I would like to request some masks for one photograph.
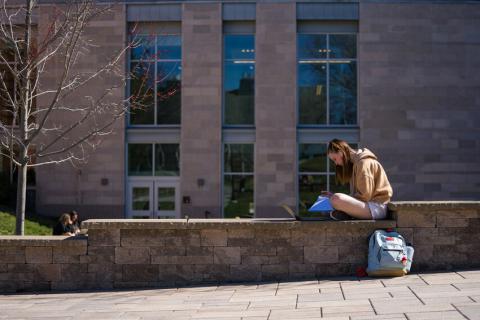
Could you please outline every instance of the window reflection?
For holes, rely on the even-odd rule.
[[[300,125],[353,125],[357,123],[357,93],[356,38],[356,34],[298,34],[298,112]]]
[[[152,149],[153,149],[151,144],[128,144],[128,172],[129,176],[152,176],[152,168],[153,170],[152,161]]]
[[[171,35],[149,36],[145,35],[134,37],[135,46],[131,51],[131,69],[130,92],[132,99],[132,103],[130,115],[130,125],[176,125],[180,124],[181,96],[181,35]]]
[[[224,69],[224,83],[223,87],[224,95],[224,124],[229,125],[254,125],[254,94],[255,70],[254,35],[225,35],[224,52],[225,56]]]
[[[330,71],[330,123],[341,125],[355,124],[357,117],[357,91],[356,68],[356,62],[350,62],[348,63],[332,63],[329,65]]]
[[[254,204],[253,200],[254,182],[254,148],[253,144],[225,144],[224,149],[224,167],[223,192],[224,218],[233,218],[237,217],[246,218],[250,218],[254,216]]]

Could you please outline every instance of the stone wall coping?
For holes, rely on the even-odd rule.
[[[341,228],[356,228],[374,225],[378,228],[388,228],[396,226],[396,221],[392,220],[379,220],[381,221],[365,220],[333,221],[332,220],[322,221],[291,221],[283,219],[273,219],[262,218],[260,219],[188,219],[188,223],[186,219],[162,219],[158,220],[148,219],[93,219],[82,222],[82,227],[89,230],[96,229],[228,229],[243,228],[247,227],[270,228],[292,229],[309,227],[316,228],[328,227]]]
[[[87,246],[87,236],[20,236],[14,235],[10,236],[6,236],[0,236],[0,247],[5,246],[31,246],[36,247],[47,246],[51,247],[58,246]]]
[[[478,209],[480,206],[480,201],[399,201],[395,201],[388,204],[388,208],[393,211],[399,212],[404,210],[409,211],[413,210],[417,212],[436,210],[453,210],[451,209],[459,210]]]

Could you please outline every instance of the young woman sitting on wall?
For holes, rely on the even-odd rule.
[[[365,148],[356,150],[352,149],[347,142],[338,139],[334,139],[328,143],[327,156],[335,163],[336,181],[342,184],[350,184],[350,195],[339,193],[332,194],[327,192],[323,194],[330,197],[331,203],[335,210],[331,214],[332,219],[337,220],[342,220],[351,218],[364,219],[385,219],[387,214],[387,204],[391,199],[393,192],[385,172],[381,164],[377,161],[377,157],[369,150]]]

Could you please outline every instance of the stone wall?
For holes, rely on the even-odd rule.
[[[124,216],[125,166],[124,160],[125,148],[125,124],[122,117],[111,128],[114,133],[101,138],[102,142],[98,150],[86,149],[88,156],[88,163],[75,163],[75,167],[68,163],[36,167],[36,212],[43,215],[58,217],[63,213],[74,209],[81,213],[82,219],[94,217],[115,218]],[[92,42],[93,47],[89,48],[88,56],[82,54],[77,63],[72,69],[72,75],[81,74],[91,74],[105,65],[114,56],[123,50],[126,42],[125,35],[126,26],[124,5],[114,5],[90,22],[84,33],[84,39]],[[108,73],[88,82],[79,89],[61,101],[64,105],[78,107],[91,104],[90,99],[98,99],[111,89],[110,94],[103,102],[113,102],[121,104],[125,97],[123,77],[116,74]],[[54,57],[41,77],[41,90],[56,89],[63,73],[63,60],[64,56],[60,54]],[[48,5],[39,7],[38,29],[40,39],[44,38],[56,16],[56,9]],[[63,113],[58,110],[50,114],[50,127],[61,123],[65,128],[79,121],[78,116],[70,112]],[[92,127],[86,125],[71,132],[65,144],[70,144],[74,138],[84,136]],[[52,98],[51,94],[38,97],[37,108],[48,106]],[[112,114],[108,112],[103,116],[99,116],[95,119],[105,124],[110,121]],[[123,55],[117,64],[122,68],[126,62]],[[51,137],[40,136],[42,144],[50,141]],[[58,145],[48,151],[59,150]],[[42,157],[43,162],[51,159]],[[83,154],[76,149],[77,154]]]
[[[478,93],[480,89],[480,12],[480,3],[469,1],[378,1],[361,1],[360,6],[360,18],[358,40],[359,82],[359,107],[360,143],[372,149],[379,157],[387,172],[395,193],[393,199],[404,200],[473,200],[479,198],[480,162],[480,144],[477,132],[480,119],[480,101]]]
[[[480,202],[399,202],[391,204],[394,219],[381,221],[340,221],[294,222],[274,220],[221,219],[167,220],[91,220],[84,222],[89,238],[0,236],[0,291],[60,290],[176,286],[204,283],[311,279],[337,275],[353,275],[357,266],[367,266],[368,237],[376,229],[395,227],[413,244],[415,251],[412,272],[430,270],[449,270],[455,268],[480,267]]]

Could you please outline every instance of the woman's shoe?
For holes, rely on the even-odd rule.
[[[333,220],[339,221],[348,220],[352,220],[352,217],[348,215],[348,214],[342,211],[336,210],[330,212],[330,218]]]

